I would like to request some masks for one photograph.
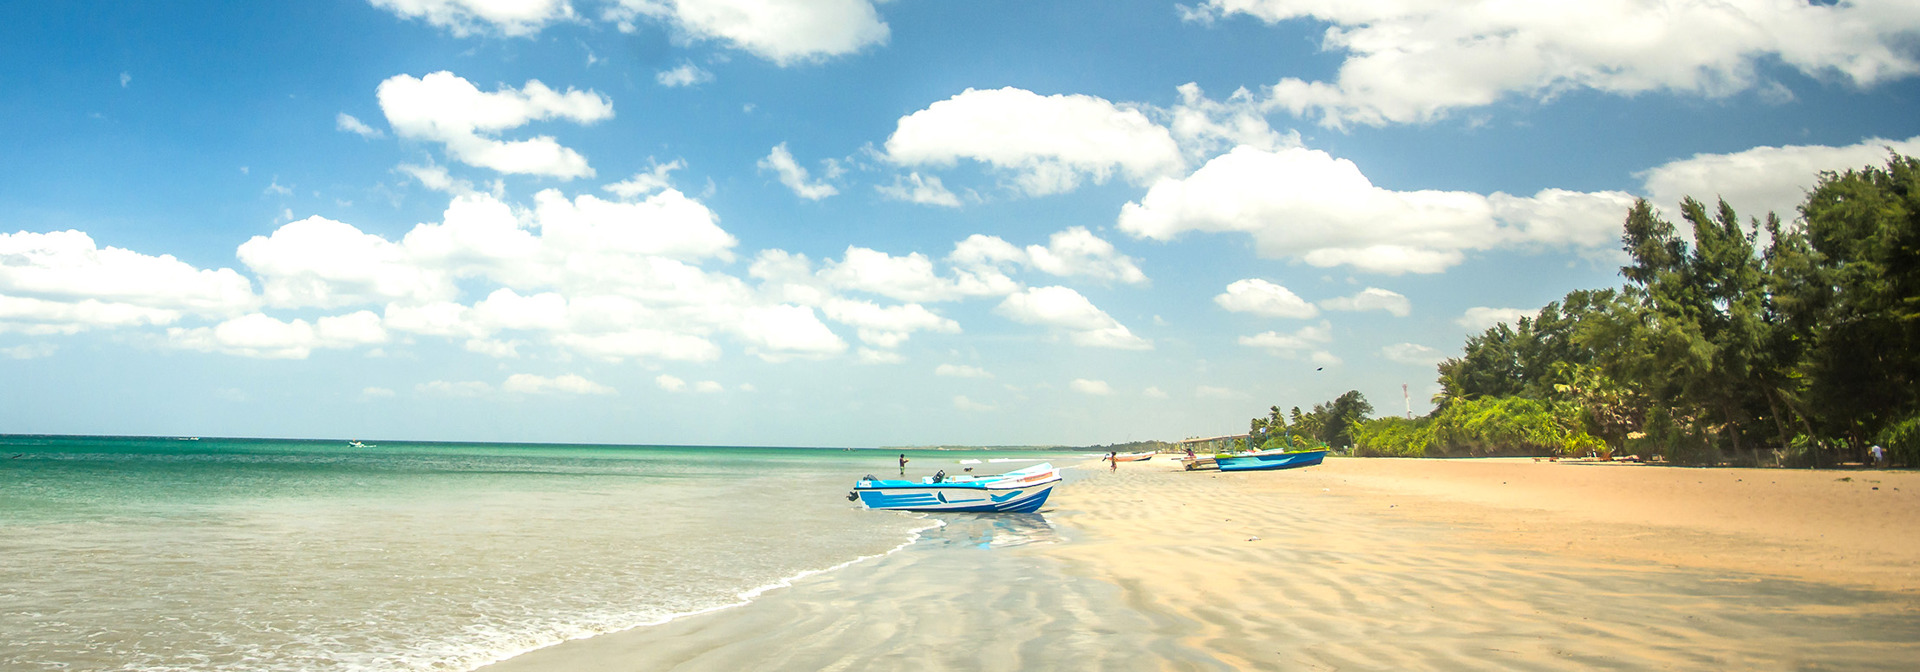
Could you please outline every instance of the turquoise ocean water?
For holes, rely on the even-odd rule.
[[[860,475],[896,473],[897,451],[865,450],[378,442],[359,449],[340,441],[102,437],[0,436],[0,670],[465,670],[540,646],[731,605],[794,577],[897,550],[931,522],[915,515],[863,510],[843,497]],[[958,467],[958,461],[1036,454],[911,451],[909,476]]]

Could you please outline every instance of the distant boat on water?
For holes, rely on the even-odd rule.
[[[1236,455],[1219,455],[1215,457],[1215,463],[1221,471],[1236,471],[1289,469],[1321,464],[1328,450],[1300,452],[1266,451]]]
[[[1029,513],[1037,511],[1045,502],[1051,491],[1062,479],[1060,472],[1049,464],[1043,463],[1002,474],[978,476],[969,475],[947,476],[943,472],[916,482],[907,480],[879,479],[870,475],[857,482],[847,499],[860,502],[869,509],[921,511]]]
[[[350,440],[348,443],[349,447],[354,448],[364,448],[375,447],[357,440]]]

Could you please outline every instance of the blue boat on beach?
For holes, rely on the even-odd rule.
[[[1321,463],[1328,451],[1295,452],[1267,451],[1237,455],[1224,455],[1216,456],[1215,461],[1220,471],[1238,471],[1288,469],[1317,465]]]
[[[917,481],[881,479],[869,475],[857,482],[847,499],[858,501],[870,509],[923,511],[1033,513],[1044,504],[1051,491],[1062,479],[1060,472],[1048,463],[1037,465],[997,475],[979,476],[965,475],[948,477],[943,473]]]

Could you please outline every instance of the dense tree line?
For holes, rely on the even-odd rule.
[[[1283,415],[1278,406],[1271,406],[1269,416],[1252,418],[1248,441],[1249,446],[1264,450],[1282,448],[1301,450],[1328,447],[1338,450],[1346,450],[1352,447],[1358,429],[1375,410],[1360,392],[1351,390],[1330,401],[1315,405],[1311,411],[1303,412],[1297,405]]]
[[[1358,454],[1426,456],[1513,454],[1605,454],[1626,452],[1683,463],[1724,463],[1816,466],[1867,459],[1869,445],[1882,445],[1895,464],[1920,467],[1920,159],[1895,155],[1883,166],[1823,174],[1790,223],[1772,214],[1743,222],[1723,200],[1713,207],[1689,198],[1679,212],[1684,228],[1662,218],[1642,199],[1626,215],[1622,242],[1629,259],[1619,288],[1574,291],[1513,326],[1501,324],[1468,339],[1461,355],[1441,363],[1434,411],[1422,419],[1351,420],[1342,430]]]

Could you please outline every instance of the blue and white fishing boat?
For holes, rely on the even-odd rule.
[[[1288,452],[1275,450],[1235,455],[1219,455],[1215,457],[1215,463],[1220,471],[1237,471],[1287,469],[1321,464],[1328,451]]]
[[[924,511],[1033,513],[1044,504],[1051,491],[1063,478],[1048,462],[1002,474],[982,476],[963,475],[949,477],[942,473],[919,481],[879,479],[870,475],[857,482],[847,499],[859,501],[869,509]]]

